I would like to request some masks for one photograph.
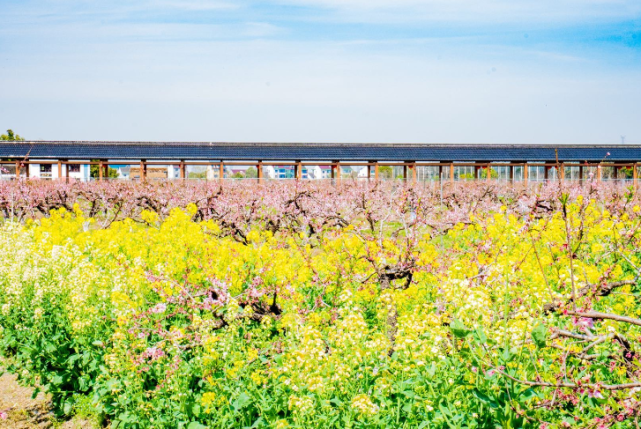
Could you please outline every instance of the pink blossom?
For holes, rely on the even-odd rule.
[[[161,314],[159,313],[164,313],[166,310],[166,304],[162,303],[159,303],[150,310],[152,313]]]
[[[603,397],[602,393],[598,390],[593,390],[595,391],[589,391],[588,394],[589,397],[600,399],[603,399]]]
[[[5,420],[8,418],[8,414],[4,411],[3,411],[1,412],[0,413],[0,419]]]
[[[154,361],[164,356],[165,356],[165,354],[163,350],[157,347],[148,347],[143,354],[144,357],[148,358],[152,361]]]
[[[591,329],[594,327],[594,322],[592,318],[580,317],[576,323],[576,325],[577,325],[584,328]]]

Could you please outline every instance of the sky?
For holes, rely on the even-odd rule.
[[[60,140],[333,142],[500,143],[641,143],[641,0],[211,0],[109,0],[0,0],[0,131],[10,128],[27,139]]]

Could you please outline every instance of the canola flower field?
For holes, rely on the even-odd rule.
[[[593,183],[514,187],[490,183],[470,183],[443,191],[409,186],[355,183],[332,186],[300,183],[254,184],[81,184],[16,182],[0,184],[0,351],[21,382],[50,394],[59,416],[88,413],[110,428],[607,428],[638,428],[640,379],[641,307],[639,302],[641,267],[641,201],[634,189]]]

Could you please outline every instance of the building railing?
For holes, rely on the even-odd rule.
[[[75,180],[85,181],[128,180],[148,181],[163,180],[256,181],[260,183],[275,180],[327,180],[337,184],[343,181],[372,181],[395,180],[412,183],[482,181],[541,183],[552,181],[604,181],[637,184],[641,167],[641,162],[601,162],[597,163],[543,162],[405,162],[299,162],[226,161],[218,162],[192,161],[150,161],[142,160],[134,162],[125,161],[23,160],[0,160],[0,179],[33,178],[70,181]],[[109,177],[114,166],[129,167],[129,176],[116,178]],[[84,175],[78,177],[80,166],[86,166]],[[31,172],[31,165],[37,165],[41,171]],[[235,173],[232,167],[244,167],[239,170]],[[245,175],[251,168],[251,178]],[[92,174],[86,173],[94,166]],[[279,177],[274,173],[278,167]],[[76,167],[72,173],[70,166]],[[285,178],[280,176],[285,171]],[[200,171],[192,170],[200,167]]]

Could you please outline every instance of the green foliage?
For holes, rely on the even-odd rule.
[[[479,178],[487,179],[487,173],[488,169],[486,168],[481,168],[479,171]],[[495,179],[499,177],[497,170],[493,168],[490,168],[490,178]]]
[[[534,342],[537,347],[541,348],[545,347],[547,339],[547,330],[546,326],[542,324],[538,324],[532,331],[532,338]]]
[[[8,129],[6,134],[4,134],[0,135],[0,141],[24,141],[24,137],[23,139],[20,135],[14,133],[12,129]]]
[[[91,165],[90,168],[90,177],[93,178],[99,178],[100,176],[100,171],[99,173],[100,166],[98,165]],[[117,178],[118,176],[118,170],[110,167],[107,170],[107,175],[103,175],[103,177],[108,178]],[[92,162],[99,162],[99,160],[92,160]]]
[[[455,319],[450,323],[450,327],[454,335],[459,338],[462,338],[468,335],[471,331],[471,330],[466,327],[463,323],[456,319]]]
[[[393,168],[390,166],[380,166],[379,169],[379,178],[386,179],[391,179],[393,176]]]

